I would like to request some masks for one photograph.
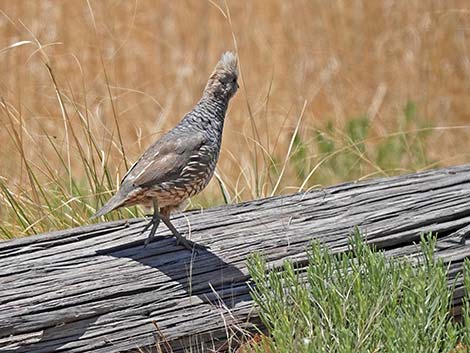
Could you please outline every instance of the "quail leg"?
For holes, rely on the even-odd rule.
[[[177,240],[177,245],[181,245],[185,248],[190,251],[193,251],[193,243],[192,243],[179,233],[170,221],[169,217],[167,216],[163,216],[163,214],[161,218],[164,223],[170,230],[173,234],[174,236]]]
[[[159,215],[158,203],[156,199],[154,199],[153,202],[154,214],[153,212],[152,218],[142,231],[141,234],[145,232],[152,226],[150,233],[144,244],[144,248],[152,241],[157,230],[161,219],[160,213]]]

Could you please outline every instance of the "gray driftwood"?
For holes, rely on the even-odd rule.
[[[174,218],[175,225],[187,234],[189,229],[193,240],[209,248],[194,256],[176,245],[168,230],[162,225],[157,240],[145,249],[140,231],[145,223],[140,219],[99,224],[8,241],[0,242],[0,352],[110,352],[134,350],[139,347],[144,351],[169,351],[170,345],[175,352],[184,351],[184,347],[196,345],[201,352],[223,343],[226,335],[247,327],[257,319],[249,294],[246,258],[253,250],[265,253],[271,266],[277,266],[287,257],[303,264],[306,258],[305,249],[311,239],[319,239],[335,251],[344,251],[353,227],[358,226],[367,236],[368,241],[391,255],[411,255],[419,252],[418,242],[421,232],[438,232],[437,255],[451,262],[450,279],[461,269],[464,258],[470,254],[470,245],[460,244],[460,235],[470,231],[470,165],[409,175],[344,184],[314,191],[264,199],[179,215]],[[457,306],[462,295],[462,284],[458,281],[455,296]]]

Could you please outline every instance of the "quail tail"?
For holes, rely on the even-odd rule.
[[[115,195],[110,199],[108,201],[100,210],[93,215],[90,219],[95,219],[104,215],[119,207],[123,205],[123,199],[119,193]]]

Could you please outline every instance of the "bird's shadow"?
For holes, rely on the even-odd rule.
[[[217,305],[222,305],[230,309],[234,307],[241,301],[249,300],[249,294],[245,283],[249,276],[243,272],[235,265],[228,262],[218,255],[210,248],[201,244],[189,242],[194,245],[193,251],[188,250],[177,244],[175,237],[157,235],[148,246],[144,247],[145,235],[143,239],[113,247],[95,251],[99,255],[112,256],[118,258],[128,258],[164,273],[170,281],[177,282],[189,296],[196,296],[206,303]]]
[[[179,283],[186,293],[190,296],[198,296],[203,302],[230,309],[234,308],[238,303],[251,299],[245,282],[249,278],[238,267],[224,260],[209,248],[195,245],[196,252],[191,252],[176,244],[176,238],[158,235],[148,246],[144,248],[145,235],[142,235],[142,239],[125,243],[118,246],[94,251],[99,256],[111,256],[117,258],[127,258],[162,272],[172,281]],[[16,353],[31,352],[51,352],[64,349],[71,344],[79,343],[79,340],[95,322],[100,317],[96,316],[79,320],[62,325],[45,329],[36,341],[11,349],[0,349],[0,352],[12,352]],[[100,342],[106,346],[109,342]]]

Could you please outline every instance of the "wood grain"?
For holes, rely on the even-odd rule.
[[[450,262],[449,281],[460,271],[464,258],[470,255],[470,246],[460,242],[461,235],[470,232],[470,165],[466,165],[402,176],[350,183],[304,193],[269,198],[209,209],[201,212],[187,212],[173,218],[175,226],[196,242],[209,247],[195,255],[177,246],[164,225],[158,230],[156,241],[143,249],[144,235],[139,234],[146,221],[135,219],[99,224],[7,241],[0,243],[0,352],[113,352],[130,351],[140,348],[144,351],[167,351],[169,345],[176,353],[196,345],[199,352],[224,344],[227,335],[249,327],[258,320],[249,294],[246,258],[253,250],[265,253],[270,266],[279,266],[287,257],[302,265],[306,260],[305,250],[312,238],[319,239],[335,252],[346,251],[348,238],[355,226],[359,227],[368,241],[392,256],[417,255],[420,248],[416,244],[422,232],[438,232],[436,255]],[[457,308],[463,293],[461,280],[456,282],[455,301]]]

